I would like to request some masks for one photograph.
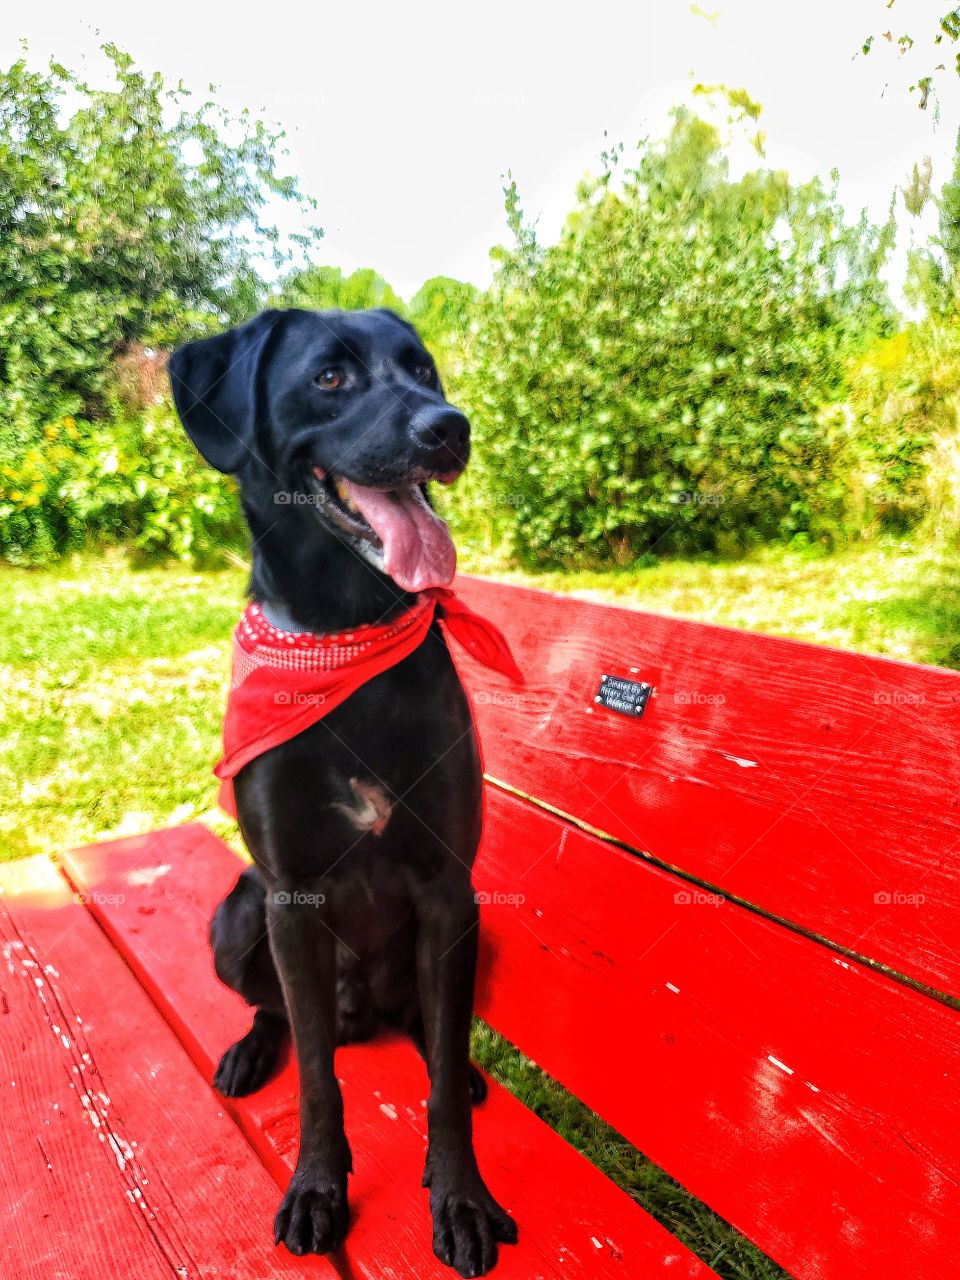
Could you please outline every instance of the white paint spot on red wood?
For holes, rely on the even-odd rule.
[[[675,994],[680,995],[680,989],[673,984],[668,981],[665,985],[667,989]]]
[[[772,1055],[768,1055],[768,1061],[773,1065],[787,1074],[792,1075],[794,1074],[794,1070]]]
[[[746,769],[759,767],[757,762],[748,758],[744,758],[723,752],[718,752],[723,758],[735,764],[739,767]]]
[[[160,864],[154,867],[132,870],[128,872],[125,878],[126,883],[132,886],[149,886],[169,873],[171,869],[170,864]]]

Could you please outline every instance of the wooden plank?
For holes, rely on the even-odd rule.
[[[474,879],[483,905],[483,957],[478,1012],[651,1157],[800,1280],[939,1280],[957,1270],[960,1236],[960,1013],[736,905],[723,902],[514,798],[490,792],[485,837]]]
[[[0,1274],[13,1280],[94,1280],[172,1280],[177,1277],[333,1276],[328,1264],[310,1265],[274,1249],[262,1225],[276,1198],[275,1185],[120,958],[51,863],[43,857],[0,866],[0,1096],[4,1112],[0,1135],[0,1196],[4,1225],[0,1254]]]
[[[221,1052],[248,1027],[249,1015],[239,998],[216,982],[205,933],[216,902],[231,888],[240,867],[238,859],[203,827],[188,826],[68,854],[64,867],[208,1080]],[[522,1240],[516,1248],[502,1248],[495,1275],[501,1280],[565,1277],[708,1276],[714,1274],[510,1095],[492,1083],[490,1098],[475,1113],[477,1156],[494,1195],[517,1216]],[[372,1280],[406,1277],[449,1279],[451,1273],[432,1257],[427,1193],[419,1187],[425,1149],[426,1072],[409,1044],[381,1039],[373,1044],[337,1050],[337,1071],[343,1087],[348,1132],[356,1171],[349,1184],[354,1221],[339,1265]],[[289,1062],[281,1075],[254,1097],[228,1104],[253,1145],[283,1186],[292,1170],[297,1144],[296,1075]]]
[[[949,994],[960,994],[960,674],[607,606],[462,576],[457,586],[466,601],[504,628],[529,683],[515,688],[458,650],[455,656],[471,692],[488,774],[712,885]],[[657,686],[642,718],[633,719],[593,703],[602,674],[625,676]]]

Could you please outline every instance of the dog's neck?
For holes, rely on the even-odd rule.
[[[257,601],[269,622],[278,629],[296,633],[324,633],[388,621],[412,605],[415,598],[369,564],[359,552],[319,526],[315,513],[287,509],[272,525],[245,503],[245,512],[252,536],[252,569],[249,588],[252,598]]]
[[[259,603],[261,613],[268,623],[277,630],[289,634],[314,634],[306,628],[300,625],[290,612],[278,602],[269,602],[262,599]]]

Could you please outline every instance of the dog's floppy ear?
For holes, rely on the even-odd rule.
[[[175,406],[188,435],[206,461],[220,472],[235,473],[254,449],[259,375],[264,350],[283,313],[279,311],[266,311],[244,324],[223,334],[190,342],[176,349],[170,357],[168,369]]]

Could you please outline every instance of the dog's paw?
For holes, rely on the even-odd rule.
[[[282,1034],[280,1028],[259,1026],[256,1021],[250,1032],[226,1051],[221,1058],[213,1079],[213,1087],[225,1097],[242,1097],[250,1094],[261,1088],[273,1073],[277,1060]]]
[[[465,1187],[443,1190],[434,1183],[431,1187],[430,1201],[433,1220],[433,1248],[437,1257],[464,1278],[479,1277],[490,1271],[497,1261],[498,1244],[516,1244],[517,1228],[513,1219],[492,1197],[480,1179]]]
[[[324,1254],[338,1248],[346,1234],[349,1218],[345,1175],[341,1180],[318,1173],[296,1170],[275,1220],[275,1244],[283,1243],[291,1253],[299,1256],[311,1253]]]

